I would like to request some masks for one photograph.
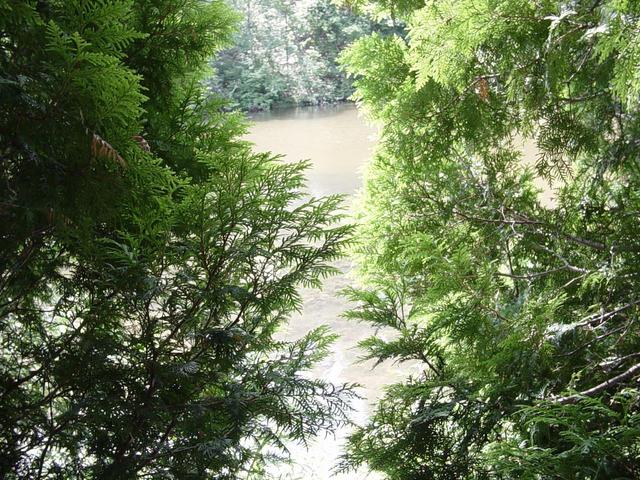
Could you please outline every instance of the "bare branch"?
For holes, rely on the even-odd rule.
[[[555,399],[555,402],[561,404],[572,404],[576,403],[584,397],[593,397],[623,382],[632,378],[637,374],[640,373],[640,364],[636,364],[624,372],[589,389],[569,396],[561,397]]]

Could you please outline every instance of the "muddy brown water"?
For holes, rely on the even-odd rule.
[[[302,108],[260,114],[252,117],[253,124],[246,139],[254,143],[256,150],[283,154],[288,161],[310,159],[311,165],[308,174],[308,185],[311,195],[345,194],[347,209],[351,208],[355,193],[361,188],[363,171],[372,154],[378,131],[360,116],[352,103],[322,107]],[[338,292],[352,283],[351,275],[352,267],[347,259],[336,262],[342,273],[325,280],[322,290],[303,289],[303,312],[291,318],[281,335],[288,339],[299,338],[311,329],[326,324],[340,336],[333,346],[331,353],[312,374],[336,383],[353,382],[364,386],[359,391],[363,398],[355,402],[354,421],[364,423],[373,403],[382,395],[385,386],[403,378],[413,372],[404,366],[390,363],[373,368],[372,362],[362,363],[357,360],[362,352],[357,349],[358,342],[376,333],[371,327],[340,317],[351,306]],[[333,476],[331,470],[338,460],[347,430],[342,430],[334,437],[320,438],[313,442],[308,450],[297,446],[291,446],[293,464],[278,470],[276,477],[284,480],[373,479],[381,478],[365,471]]]
[[[301,108],[258,114],[252,117],[253,124],[245,138],[254,143],[257,151],[268,151],[284,155],[286,161],[308,159],[312,162],[308,175],[309,190],[312,195],[345,194],[347,208],[351,208],[356,195],[362,185],[362,174],[372,155],[377,137],[377,130],[363,119],[351,103],[332,106]],[[303,310],[301,314],[293,316],[280,334],[285,339],[299,338],[311,329],[326,324],[339,336],[328,358],[311,374],[335,383],[354,382],[363,386],[359,391],[363,398],[355,402],[354,421],[363,424],[374,403],[384,392],[385,386],[401,380],[412,374],[419,373],[416,365],[385,363],[374,368],[372,362],[360,363],[357,343],[371,335],[385,336],[383,332],[375,332],[370,326],[346,320],[341,316],[351,305],[338,294],[340,290],[353,283],[352,266],[347,259],[337,262],[341,273],[325,281],[322,290],[303,289]],[[332,468],[337,462],[348,430],[344,429],[336,437],[320,438],[311,444],[308,450],[300,446],[291,446],[292,464],[272,473],[281,480],[343,480],[380,479],[378,475],[364,471],[332,476]],[[535,164],[537,153],[534,142],[518,139],[519,145],[523,152],[523,163],[531,167]],[[536,186],[541,189],[541,200],[544,206],[554,208],[553,192],[542,179],[535,179]]]

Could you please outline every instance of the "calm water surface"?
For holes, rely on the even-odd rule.
[[[251,118],[255,123],[246,138],[255,143],[257,151],[269,151],[285,155],[288,160],[310,159],[314,165],[308,173],[310,191],[315,195],[323,195],[336,193],[353,194],[361,187],[361,172],[371,155],[376,137],[376,130],[365,122],[358,114],[353,104],[340,104],[322,107],[307,107],[256,114]]]
[[[254,143],[257,150],[283,154],[287,160],[310,159],[313,165],[308,173],[309,189],[313,195],[346,194],[348,207],[361,186],[363,170],[371,157],[376,138],[376,130],[361,118],[352,104],[343,104],[338,106],[303,108],[261,114],[253,117],[254,124],[246,138]],[[352,282],[350,276],[351,266],[346,259],[337,263],[343,273],[327,280],[321,291],[307,289],[303,291],[304,304],[302,314],[291,319],[283,334],[287,339],[299,338],[312,328],[325,324],[340,336],[330,355],[312,374],[336,383],[353,382],[363,385],[360,393],[364,398],[356,403],[355,421],[364,422],[372,404],[383,392],[384,386],[413,373],[409,367],[387,364],[372,368],[372,363],[357,362],[360,353],[356,348],[357,342],[375,333],[369,326],[345,320],[340,315],[351,306],[337,293]],[[377,475],[361,472],[331,477],[331,469],[336,463],[346,431],[341,431],[336,438],[322,438],[315,442],[308,451],[300,447],[292,447],[292,454],[295,464],[278,471],[280,478],[288,480],[301,479],[309,480],[348,479],[378,479]]]

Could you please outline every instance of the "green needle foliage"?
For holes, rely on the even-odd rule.
[[[373,4],[374,10],[402,16],[408,26],[408,38],[372,36],[359,40],[342,58],[348,72],[356,78],[356,99],[382,127],[381,139],[366,181],[357,246],[362,286],[347,293],[358,305],[347,316],[387,331],[385,339],[375,336],[362,343],[368,358],[406,362],[409,378],[389,389],[367,424],[352,434],[342,467],[346,469],[365,463],[392,479],[640,479],[640,331],[638,327],[640,279],[640,122],[638,96],[640,89],[640,3],[622,0],[489,0],[383,1]],[[532,145],[537,161],[524,161],[522,143]],[[552,200],[539,187],[546,184],[556,198]]]
[[[212,54],[230,39],[236,16],[220,1],[186,0],[58,0],[46,1],[2,0],[0,10],[0,478],[8,479],[238,478],[265,470],[265,465],[281,456],[290,440],[303,442],[320,431],[331,431],[345,423],[352,388],[309,378],[305,373],[328,352],[333,336],[321,328],[294,342],[275,341],[274,332],[300,304],[298,286],[316,286],[333,271],[332,261],[339,256],[351,229],[340,221],[338,197],[311,199],[304,194],[305,163],[285,163],[271,154],[256,154],[237,137],[245,130],[240,117],[221,113],[222,103],[205,95],[199,81]]]

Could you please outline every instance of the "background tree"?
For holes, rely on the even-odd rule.
[[[374,35],[360,40],[342,57],[347,69],[356,79],[356,99],[382,126],[382,136],[366,182],[357,237],[362,287],[348,292],[360,304],[348,316],[397,333],[390,341],[375,336],[362,343],[369,358],[419,362],[423,370],[388,390],[369,422],[351,437],[343,468],[366,463],[391,479],[568,478],[583,479],[640,478],[638,282],[639,142],[638,92],[640,7],[637,2],[609,1],[443,0],[422,2],[378,2],[373,8],[406,18],[409,39]],[[522,144],[526,139],[538,154],[535,166],[523,161]],[[549,200],[535,185],[536,176],[554,187],[555,200]]]
[[[314,0],[299,2],[276,0],[231,0],[230,5],[244,16],[232,47],[222,51],[215,61],[216,74],[210,83],[212,88],[231,100],[232,105],[243,110],[267,110],[273,107],[292,105],[313,105],[346,100],[353,92],[351,82],[339,68],[337,62],[338,55],[348,44],[374,30],[389,30],[386,24],[373,22],[337,5],[330,0]]]
[[[330,431],[344,422],[351,389],[302,376],[325,353],[333,337],[321,328],[294,342],[274,341],[273,332],[300,304],[298,285],[317,286],[344,245],[350,227],[337,223],[339,198],[311,199],[304,194],[304,163],[284,163],[270,154],[256,154],[237,137],[245,130],[240,117],[221,113],[222,102],[205,94],[199,80],[211,55],[229,40],[236,16],[223,3],[197,0],[0,1],[0,339],[0,477],[10,479],[71,478],[237,478],[260,470],[283,450],[286,439],[304,441],[319,431]]]

